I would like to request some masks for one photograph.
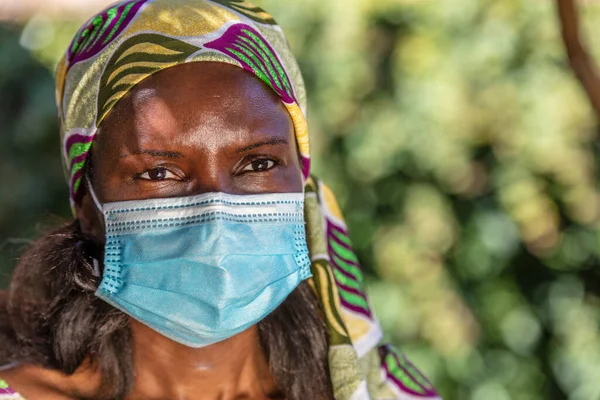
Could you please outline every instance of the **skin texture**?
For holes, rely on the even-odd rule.
[[[301,192],[303,185],[301,171],[291,118],[275,93],[261,81],[239,68],[227,64],[202,62],[180,65],[160,72],[142,82],[119,102],[100,128],[92,149],[92,184],[101,203],[130,200],[188,196],[211,192],[238,194]],[[280,398],[259,345],[256,326],[225,341],[200,349],[193,349],[179,344],[132,320],[136,382],[129,399],[185,399],[230,400]],[[99,384],[99,377],[85,364],[72,376],[68,377],[32,366],[21,366],[2,373],[3,378],[28,399],[75,399],[84,395],[92,395]],[[83,231],[92,235],[102,244],[104,236],[102,216],[87,193],[77,209]]]

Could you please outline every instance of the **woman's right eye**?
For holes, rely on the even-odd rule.
[[[155,181],[161,181],[171,179],[178,179],[178,176],[173,173],[164,167],[158,167],[146,171],[138,176],[138,178],[146,180]]]

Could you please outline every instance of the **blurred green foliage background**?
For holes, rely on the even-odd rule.
[[[552,2],[517,0],[387,0],[301,1],[262,0],[254,2],[270,11],[284,28],[304,72],[309,94],[309,114],[315,171],[334,188],[345,211],[354,244],[368,275],[371,299],[389,340],[397,344],[433,381],[445,399],[501,400],[600,399],[600,181],[598,124],[567,63]],[[67,190],[61,169],[52,70],[82,20],[57,20],[39,15],[27,22],[0,25],[0,285],[6,285],[17,256],[43,227],[70,217]],[[590,2],[581,9],[586,37],[595,39],[600,33],[600,6]],[[599,43],[589,49],[600,59]]]

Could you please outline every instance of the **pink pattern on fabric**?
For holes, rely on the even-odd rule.
[[[239,62],[244,69],[252,73],[271,87],[281,98],[284,103],[297,103],[290,79],[275,51],[265,38],[255,28],[243,23],[238,23],[229,27],[225,33],[219,38],[211,42],[205,44],[204,47],[217,50],[234,59]]]
[[[409,394],[416,397],[426,399],[440,399],[433,386],[421,372],[401,353],[397,349],[391,345],[379,346],[379,351],[382,362],[382,368],[389,383],[393,385],[395,389],[403,393]]]
[[[305,181],[307,180],[310,175],[310,168],[311,162],[310,158],[302,156],[300,156],[301,158],[301,163],[302,173]]]
[[[17,392],[10,388],[6,382],[4,380],[0,379],[0,400],[24,400]]]
[[[88,21],[78,32],[75,36],[67,52],[67,59],[70,65],[86,60],[98,54],[116,38],[120,35],[131,22],[141,8],[148,0],[133,0],[122,2],[109,8]]]
[[[368,301],[364,284],[363,277],[358,260],[351,246],[347,230],[337,225],[326,217],[327,239],[328,252],[330,257],[330,263],[333,269],[334,277],[340,296],[340,301],[343,307],[364,316],[370,320],[374,320]]]
[[[69,169],[68,172],[71,178],[70,186],[70,193],[72,201],[77,201],[78,188],[83,172],[82,163],[86,160],[94,138],[94,135],[84,135],[76,133],[68,137],[65,143],[65,148],[66,154],[70,159],[67,164]],[[73,171],[76,165],[79,169],[77,171]]]

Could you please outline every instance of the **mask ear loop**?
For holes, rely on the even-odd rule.
[[[101,271],[99,262],[96,258],[92,258],[93,270],[93,275],[96,277],[101,277]]]
[[[103,214],[103,209],[102,205],[98,199],[92,185],[88,175],[86,175],[85,180],[86,178],[87,187],[90,194],[92,198],[94,203],[99,211]]]
[[[87,185],[88,190],[92,198],[95,205],[102,215],[103,213],[103,208],[92,186],[91,180],[90,180],[88,175],[86,173],[85,177]],[[97,277],[101,277],[100,263],[96,258],[92,258],[93,268],[93,275]]]

